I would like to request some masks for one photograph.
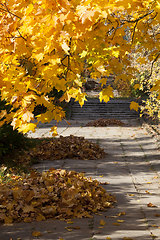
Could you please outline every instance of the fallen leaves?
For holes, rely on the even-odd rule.
[[[37,160],[48,160],[65,159],[69,158],[76,159],[99,159],[104,157],[105,153],[103,149],[99,147],[100,146],[96,144],[84,139],[84,137],[78,137],[71,135],[66,137],[60,136],[60,138],[54,138],[48,141],[44,141],[33,150],[28,153],[29,154],[31,158],[33,158]]]
[[[123,240],[133,240],[133,238],[128,237],[124,237]]]
[[[66,230],[70,232],[71,231],[75,230],[79,230],[81,228],[78,226],[68,226],[70,227],[65,227]]]
[[[146,190],[145,192],[148,194],[153,194],[151,193],[150,192]]]
[[[111,223],[116,226],[120,226],[121,225],[117,222],[113,222],[115,223]]]
[[[147,206],[149,207],[153,207],[153,208],[157,206],[151,203],[148,203]]]
[[[125,212],[121,212],[116,215],[119,217],[127,214]]]
[[[33,231],[32,234],[33,237],[38,237],[42,235],[41,232],[37,231]]]
[[[101,219],[99,224],[102,226],[104,226],[106,223],[102,218],[102,221]]]
[[[18,176],[9,182],[0,184],[0,222],[2,223],[9,224],[15,222],[28,222],[45,220],[50,218],[61,219],[69,219],[73,218],[92,217],[92,214],[113,206],[116,201],[114,197],[107,193],[105,189],[102,188],[97,180],[85,177],[83,173],[79,173],[72,171],[50,169],[49,171],[40,173],[33,171],[28,175]],[[70,230],[75,228],[69,227]]]
[[[125,221],[123,220],[117,220],[117,222],[122,223]]]
[[[160,217],[160,214],[155,214],[155,217]]]
[[[99,127],[114,126],[122,126],[126,125],[121,121],[116,119],[97,119],[99,120],[95,120],[90,122],[85,125],[88,126],[92,126]]]

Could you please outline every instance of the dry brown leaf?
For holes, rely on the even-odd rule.
[[[102,226],[103,226],[107,223],[103,220],[100,220],[100,223],[98,223]]]
[[[5,224],[11,224],[13,221],[13,219],[10,215],[9,217],[5,216],[4,221]]]
[[[155,217],[160,217],[160,214],[155,214]]]
[[[151,203],[148,203],[147,206],[150,207],[155,207],[157,206]]]
[[[111,223],[116,226],[120,226],[120,224],[116,222],[113,222],[115,223]]]
[[[150,192],[146,190],[145,192],[148,194],[153,194],[151,193]]]
[[[42,235],[41,232],[37,231],[33,231],[32,234],[33,237],[38,237]]]
[[[150,226],[153,227],[157,227],[157,228],[159,227],[155,224],[154,224]]]

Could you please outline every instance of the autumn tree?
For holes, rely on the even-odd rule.
[[[160,55],[160,28],[159,24],[160,20],[160,2],[155,0],[148,0],[144,1],[136,0],[119,0],[115,1],[111,0],[106,1],[98,0],[43,0],[39,1],[31,0],[1,0],[0,5],[0,84],[1,98],[11,105],[10,111],[2,110],[0,115],[1,125],[10,122],[13,127],[25,133],[29,130],[34,130],[38,122],[49,122],[53,119],[59,121],[65,118],[65,113],[62,107],[56,105],[56,98],[47,94],[54,88],[58,91],[63,91],[63,95],[60,100],[69,102],[72,97],[82,106],[86,98],[86,94],[82,92],[82,85],[85,80],[82,73],[84,68],[84,61],[88,64],[93,78],[102,77],[100,81],[102,86],[106,84],[107,78],[103,78],[103,76],[115,75],[116,81],[123,81],[127,83],[133,82],[139,72],[139,68],[134,63],[136,53],[136,60],[139,64],[150,63],[150,70],[148,76],[148,81],[152,75],[152,70]],[[101,101],[107,102],[113,95],[111,85],[101,91],[99,95]],[[155,93],[156,99],[160,99],[160,81],[158,77],[154,79],[150,92]],[[37,115],[37,123],[30,123],[34,118],[33,112],[36,105],[43,105],[46,109],[45,113]],[[132,108],[139,108],[138,104],[132,104]],[[56,134],[56,127],[53,126],[52,131]],[[160,110],[157,115],[160,117]],[[147,50],[148,54],[144,55]]]

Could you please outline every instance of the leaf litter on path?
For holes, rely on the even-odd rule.
[[[88,126],[101,127],[112,126],[122,126],[126,125],[121,121],[116,119],[98,119],[96,120],[91,121],[85,125]]]
[[[95,159],[99,159],[104,157],[105,153],[103,149],[98,146],[100,145],[91,142],[87,140],[83,137],[79,137],[71,135],[66,137],[61,136],[58,138],[52,138],[51,140],[47,141],[45,140],[35,148],[27,153],[30,157],[35,159],[38,160],[57,160],[70,158],[71,159],[80,159],[85,160],[90,159],[88,160]]]
[[[14,177],[10,182],[0,184],[0,222],[2,223],[9,224],[15,222],[28,222],[45,220],[50,218],[59,219],[66,219],[88,217],[92,217],[92,214],[110,207],[116,202],[115,197],[106,192],[106,190],[100,186],[98,181],[85,177],[83,173],[79,173],[72,171],[50,169],[46,172],[39,173],[35,171],[33,171],[28,175]]]

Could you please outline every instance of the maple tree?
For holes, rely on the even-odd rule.
[[[115,1],[111,0],[106,1],[98,0],[43,0],[39,1],[31,0],[1,0],[0,5],[0,58],[1,62],[0,67],[0,86],[1,98],[11,105],[10,111],[2,110],[0,114],[1,125],[6,122],[24,133],[30,130],[34,131],[38,122],[49,122],[53,119],[59,121],[65,118],[65,113],[61,106],[56,105],[56,98],[48,94],[54,88],[58,91],[63,91],[63,95],[59,101],[69,101],[72,97],[82,106],[86,98],[86,94],[82,90],[82,84],[86,81],[82,74],[86,62],[92,78],[100,78],[100,82],[102,87],[106,85],[107,78],[102,76],[108,76],[114,74],[117,82],[123,80],[124,83],[132,82],[136,77],[139,72],[139,70],[134,62],[134,54],[136,54],[136,61],[141,64],[150,63],[150,72],[148,76],[148,81],[152,74],[152,70],[160,55],[159,42],[160,2],[156,0],[119,0]],[[106,102],[113,97],[113,89],[109,86],[103,89],[100,93],[100,100]],[[154,79],[151,90],[150,91],[155,94],[156,99],[160,99],[160,81],[158,77]],[[34,119],[33,109],[38,105],[42,105],[46,108],[45,112],[37,116],[37,124],[30,121]],[[53,125],[52,132],[56,135],[56,127]],[[131,109],[139,107],[132,103]],[[149,52],[145,56],[145,51]],[[160,111],[158,115],[160,118]]]

